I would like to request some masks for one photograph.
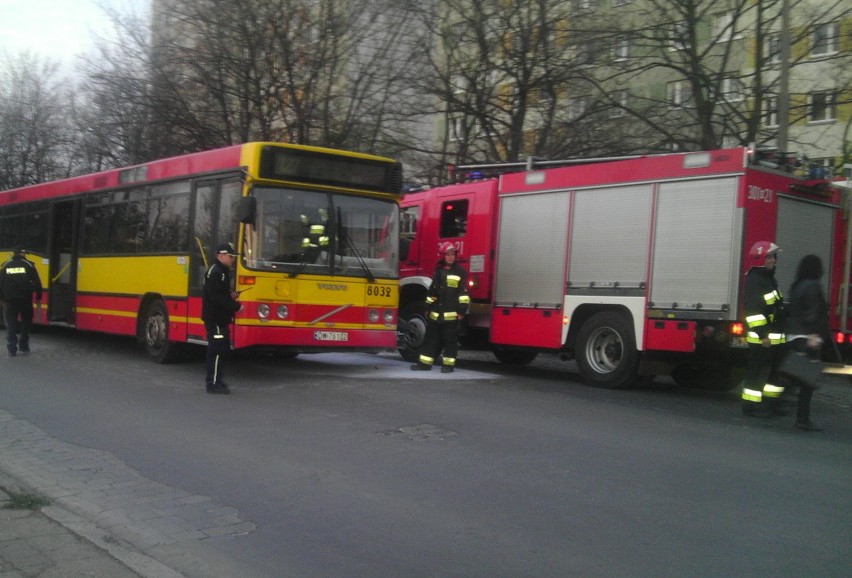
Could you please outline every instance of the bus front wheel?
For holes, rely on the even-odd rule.
[[[151,359],[157,363],[168,363],[174,360],[177,352],[177,344],[169,341],[168,328],[169,328],[168,311],[164,303],[157,299],[149,305],[145,313],[143,329],[143,337],[146,350]]]

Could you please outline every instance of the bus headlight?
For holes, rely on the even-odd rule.
[[[270,305],[263,303],[258,305],[257,312],[258,317],[262,320],[268,320],[270,313]]]
[[[282,304],[277,307],[276,312],[278,318],[282,319],[286,319],[289,315],[289,309],[287,305]]]
[[[370,323],[376,323],[379,321],[380,317],[379,313],[376,309],[371,309],[369,312],[369,319]]]

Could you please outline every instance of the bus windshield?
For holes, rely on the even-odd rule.
[[[287,272],[292,276],[303,274],[318,274],[369,278],[398,278],[398,248],[391,242],[398,234],[398,211],[396,202],[330,193],[271,187],[255,187],[252,194],[257,200],[257,210],[254,224],[246,227],[245,264],[250,269]]]

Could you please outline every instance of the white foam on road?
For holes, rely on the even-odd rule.
[[[404,361],[399,355],[390,353],[377,355],[356,353],[320,353],[318,354],[301,354],[293,363],[298,364],[299,369],[310,373],[329,374],[344,374],[349,377],[356,378],[406,379],[459,380],[471,380],[494,379],[504,377],[499,374],[468,370],[456,367],[453,373],[441,373],[440,367],[434,367],[429,371],[415,371],[410,369],[412,363]]]

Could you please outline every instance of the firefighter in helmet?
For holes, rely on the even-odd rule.
[[[451,373],[455,368],[460,324],[469,307],[470,298],[467,292],[467,273],[456,261],[457,249],[451,242],[444,242],[439,248],[440,261],[434,273],[426,301],[428,308],[428,322],[425,342],[418,363],[411,366],[411,370],[431,370],[437,357],[443,352],[442,373]]]
[[[779,247],[770,241],[759,241],[752,246],[747,257],[750,267],[746,277],[744,300],[745,321],[749,351],[747,368],[743,383],[743,411],[747,416],[768,417],[776,413],[780,396],[785,389],[778,381],[776,370],[782,358],[786,340],[783,328],[783,300],[775,275]]]

